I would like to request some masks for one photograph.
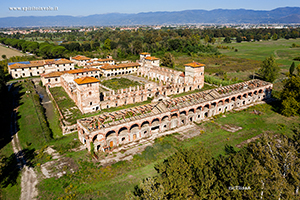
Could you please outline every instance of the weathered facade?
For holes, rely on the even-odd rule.
[[[51,87],[55,87],[62,86],[61,83],[61,76],[64,74],[71,74],[74,80],[75,79],[76,79],[84,77],[92,77],[99,78],[100,76],[100,70],[95,68],[86,68],[82,69],[76,69],[65,71],[60,71],[43,74],[41,76],[41,80],[44,86]]]
[[[230,110],[248,105],[259,101],[263,101],[271,97],[271,93],[273,84],[259,80],[249,81],[193,94],[168,100],[160,101],[159,102],[133,108],[102,114],[94,117],[84,118],[77,121],[78,129],[78,135],[81,142],[85,144],[88,149],[90,149],[90,143],[94,143],[95,150],[101,150],[105,151],[116,146],[127,143],[178,127],[191,123],[194,121],[198,122],[204,119]]]

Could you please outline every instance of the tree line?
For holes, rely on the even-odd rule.
[[[185,53],[195,53],[202,52],[218,54],[217,49],[208,45],[210,43],[229,43],[235,38],[236,42],[247,41],[254,41],[284,38],[300,38],[300,28],[290,29],[236,29],[232,28],[206,29],[173,29],[149,30],[141,29],[130,31],[113,30],[106,28],[104,29],[87,32],[79,32],[75,30],[68,33],[43,33],[35,32],[30,34],[24,35],[17,34],[13,35],[6,35],[2,34],[1,43],[15,47],[25,52],[28,51],[45,58],[64,57],[68,57],[75,54],[84,52],[87,56],[91,56],[96,53],[103,56],[110,54],[117,58],[121,59],[136,55],[144,51],[155,53],[163,54],[170,51]],[[221,36],[226,39],[221,40]]]
[[[207,150],[201,146],[195,147],[188,149],[180,149],[174,154],[160,163],[155,165],[155,169],[159,175],[154,177],[150,177],[144,180],[132,191],[126,193],[126,199],[228,199],[295,199],[299,196],[300,178],[300,158],[299,154],[300,146],[300,126],[296,124],[293,128],[294,136],[290,138],[283,135],[274,135],[264,134],[259,141],[253,142],[249,144],[237,153],[232,146],[225,146],[226,155],[213,158]]]

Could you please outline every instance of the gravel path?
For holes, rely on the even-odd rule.
[[[35,199],[38,194],[38,192],[36,188],[37,182],[38,184],[37,176],[35,172],[31,167],[27,166],[26,160],[19,141],[17,127],[17,119],[16,121],[17,113],[17,109],[14,109],[14,110],[11,115],[11,129],[12,144],[13,150],[15,154],[18,164],[19,169],[22,171],[21,184],[21,195],[20,199],[23,200],[28,200]],[[13,90],[13,104],[14,108],[17,108],[16,96],[18,93],[18,89]]]

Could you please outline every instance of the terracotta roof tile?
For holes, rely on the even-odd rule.
[[[72,59],[79,60],[79,61],[82,60],[88,60],[92,59],[85,56],[78,55],[74,57],[72,57]]]
[[[65,73],[63,72],[59,72],[55,71],[57,72],[51,72],[46,74],[42,74],[41,76],[47,78],[55,77],[59,77]]]
[[[191,63],[185,64],[185,66],[188,66],[196,68],[197,67],[203,67],[206,65],[204,64],[199,63],[197,62],[193,62]]]
[[[81,77],[83,78],[74,79],[75,82],[80,85],[83,84],[92,83],[101,82],[99,80],[93,77]]]
[[[77,69],[66,71],[64,72],[71,74],[81,73],[85,72],[96,71],[101,71],[99,69],[93,68],[83,68],[81,69]]]
[[[106,64],[101,67],[101,69],[107,70],[114,69],[119,69],[123,68],[132,67],[140,66],[140,64],[136,63],[123,63],[125,64],[114,65]]]
[[[150,57],[146,57],[145,60],[151,60],[151,61],[155,60],[159,60],[159,58],[148,56]]]

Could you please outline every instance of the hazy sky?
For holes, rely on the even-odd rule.
[[[1,0],[0,13],[0,17],[23,16],[38,16],[61,15],[84,16],[95,14],[100,14],[116,12],[121,13],[135,13],[144,12],[167,11],[176,11],[196,9],[212,10],[221,8],[224,9],[237,9],[241,8],[259,10],[271,10],[275,8],[288,6],[293,7],[300,7],[300,0],[147,0],[83,0],[77,1],[73,0]],[[29,11],[28,7],[50,7],[54,8],[52,9],[59,8],[55,11]],[[19,8],[20,10],[11,10],[8,8]],[[27,12],[22,9],[27,8]]]

